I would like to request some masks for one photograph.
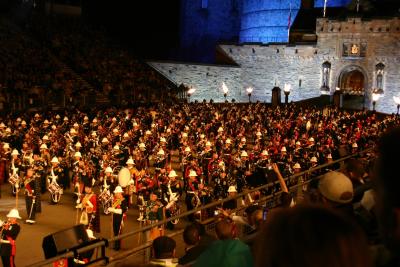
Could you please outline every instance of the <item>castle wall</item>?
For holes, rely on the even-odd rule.
[[[342,73],[355,69],[364,74],[365,108],[372,108],[371,99],[372,90],[377,86],[376,76],[377,78],[376,65],[380,63],[384,64],[383,79],[383,85],[384,95],[377,101],[376,110],[381,112],[392,113],[396,111],[396,106],[393,100],[393,96],[400,96],[400,71],[398,67],[400,62],[400,20],[396,18],[389,20],[362,21],[359,19],[350,19],[343,21],[337,21],[325,19],[318,19],[316,33],[319,41],[314,45],[267,45],[224,45],[220,46],[240,67],[153,62],[151,65],[178,84],[183,83],[194,86],[197,90],[190,99],[193,100],[211,99],[221,103],[224,99],[221,86],[224,80],[229,89],[228,98],[241,102],[248,102],[248,97],[244,89],[251,85],[254,89],[251,97],[252,101],[271,102],[271,89],[276,85],[283,89],[285,83],[291,84],[292,88],[288,101],[296,101],[319,96],[322,83],[323,71],[322,64],[328,61],[331,65],[329,80],[329,86],[332,94],[337,86],[341,86],[339,82]],[[353,55],[350,48],[355,45],[354,52],[359,52]],[[351,53],[344,56],[345,45],[347,50]]]

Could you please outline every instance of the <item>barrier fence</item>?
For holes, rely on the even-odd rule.
[[[213,202],[192,210],[184,212],[177,216],[171,217],[162,221],[143,227],[137,230],[108,239],[100,239],[95,243],[64,253],[52,258],[38,262],[27,267],[34,267],[45,266],[53,263],[58,260],[66,258],[74,257],[79,254],[92,250],[100,248],[103,253],[106,246],[108,248],[108,244],[118,240],[122,240],[138,234],[144,234],[155,227],[161,226],[173,220],[180,219],[207,209],[213,208],[219,206],[228,201],[242,199],[252,193],[272,188],[279,184],[279,180],[275,182],[269,183],[253,189],[247,190],[234,196]],[[373,156],[373,148],[369,148],[365,150],[339,159],[331,162],[320,165],[310,169],[295,174],[285,178],[284,179],[286,183],[299,177],[310,177],[311,174],[317,171],[324,170],[328,171],[327,168],[340,164],[342,167],[345,161],[351,158],[359,157],[366,155],[370,157]],[[151,241],[147,241],[147,242],[139,246],[123,252],[121,252],[111,257],[106,257],[102,260],[105,264],[123,259],[129,256],[137,255],[142,257],[142,263],[146,263],[150,258]],[[280,205],[280,197],[283,192],[282,189],[269,195],[260,197],[260,198],[252,203],[271,209]],[[299,188],[309,184],[312,180],[320,179],[320,176],[316,176],[305,180],[301,183],[288,187],[289,193],[293,198]],[[213,231],[215,226],[216,220],[211,220],[205,225],[207,231]],[[179,230],[167,236],[173,237],[182,234],[183,230]],[[242,212],[247,206],[243,206],[234,211],[238,213]]]

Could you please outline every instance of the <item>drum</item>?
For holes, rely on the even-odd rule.
[[[48,191],[52,194],[62,193],[61,192],[61,187],[57,184],[55,183],[51,183],[48,188]]]
[[[98,198],[101,203],[105,203],[111,200],[111,195],[109,190],[107,189],[108,190],[104,190],[99,194]]]
[[[18,183],[19,178],[17,174],[13,174],[15,175],[10,175],[9,179],[8,180],[9,183],[14,186]]]

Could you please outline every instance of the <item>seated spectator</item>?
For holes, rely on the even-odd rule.
[[[255,263],[256,267],[329,267],[366,267],[371,266],[366,238],[358,226],[346,217],[335,210],[326,208],[321,206],[297,206],[293,208],[287,208],[275,210],[270,214],[262,231],[259,236],[256,246]]]
[[[400,200],[399,196],[400,194],[399,165],[399,160],[398,153],[400,150],[400,128],[394,128],[385,133],[380,140],[378,147],[379,155],[377,159],[374,178],[376,194],[376,206],[378,221],[380,225],[381,234],[386,248],[392,253],[391,257],[384,262],[381,266],[400,266]]]
[[[198,227],[193,224],[191,224],[185,227],[183,234],[183,239],[185,243],[186,246],[185,251],[186,251],[185,255],[180,258],[179,259],[179,264],[184,265],[193,262],[204,252],[207,247],[203,245],[200,245],[200,241],[201,239]]]
[[[160,236],[154,240],[152,245],[153,249],[153,259],[149,262],[153,266],[177,266],[178,261],[175,257],[175,253],[176,243],[172,238],[165,236]]]
[[[318,188],[320,193],[322,197],[322,202],[327,206],[335,208],[348,215],[351,216],[353,215],[353,207],[351,203],[353,199],[353,186],[351,180],[347,176],[342,173],[333,171],[327,173],[323,176],[319,182]]]
[[[224,219],[217,223],[216,228],[216,233],[219,240],[215,241],[211,245],[197,260],[194,265],[196,267],[201,267],[205,266],[210,267],[248,267],[253,266],[253,260],[251,252],[249,247],[244,243],[242,241],[233,239],[235,235],[234,231],[232,227],[232,222],[228,220]]]
[[[207,247],[217,239],[213,236],[207,233],[205,229],[204,225],[198,222],[194,222],[193,224],[198,230],[200,238],[199,246],[202,246]]]

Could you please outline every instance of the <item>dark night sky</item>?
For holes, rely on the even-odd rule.
[[[169,57],[170,51],[177,47],[179,43],[179,24],[180,0],[86,0],[85,7],[90,20],[95,21],[106,26],[111,34],[127,44],[144,57]]]

